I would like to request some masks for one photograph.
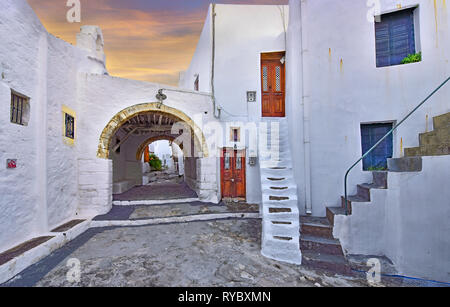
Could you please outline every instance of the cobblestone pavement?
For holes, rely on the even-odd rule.
[[[259,213],[259,206],[254,204],[238,203],[229,203],[221,202],[220,204],[206,203],[197,201],[195,202],[173,204],[151,205],[116,206],[113,206],[111,211],[104,215],[97,216],[94,220],[99,221],[124,220],[135,220],[157,218],[161,218],[182,216],[206,214],[229,213]]]
[[[117,194],[113,195],[113,201],[129,201],[152,200],[167,200],[189,198],[196,198],[199,196],[184,182],[180,183],[154,183],[150,185],[142,186],[138,186],[131,189],[121,194]]]
[[[10,285],[59,286],[110,286],[185,286],[189,287],[204,286],[251,286],[274,287],[297,286],[315,287],[324,286],[367,286],[364,279],[336,276],[306,269],[298,266],[285,264],[264,258],[260,254],[261,220],[223,220],[210,222],[195,222],[191,223],[105,229],[91,229],[90,237],[77,239],[59,251],[58,261],[45,259],[14,280]],[[70,258],[79,259],[81,267],[81,281],[77,283],[69,283],[66,276],[69,270],[67,263]]]

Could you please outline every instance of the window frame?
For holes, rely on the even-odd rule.
[[[374,16],[375,53],[375,63],[377,68],[390,67],[392,66],[403,65],[401,62],[408,55],[421,53],[420,34],[420,15],[419,5],[405,7],[391,11],[387,11],[378,15]],[[379,59],[381,51],[378,47],[379,37],[379,32],[378,28],[383,21],[383,17],[386,18],[390,18],[392,23],[392,16],[396,14],[404,14],[410,10],[411,16],[411,21],[410,25],[412,34],[410,38],[413,40],[413,44],[409,43],[409,49],[406,55],[403,56],[402,60],[399,62],[392,60],[393,55],[391,50],[392,34],[392,25],[388,25],[388,39],[387,39],[389,46],[389,64],[380,64]]]
[[[70,114],[66,113],[65,114],[65,137],[71,139],[75,140],[75,117]]]
[[[71,109],[63,105],[62,108],[62,130],[63,140],[66,145],[70,146],[74,146],[77,134],[77,127],[76,112]],[[67,133],[67,127],[68,129],[67,122],[67,118],[68,116],[72,118],[73,119],[73,123],[72,130],[73,138],[69,135]]]
[[[11,89],[10,113],[10,123],[22,126],[28,126],[30,108],[29,106],[30,98],[26,96]],[[19,106],[20,103],[20,108]]]

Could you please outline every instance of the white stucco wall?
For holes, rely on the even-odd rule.
[[[194,83],[198,74],[199,78],[199,90],[203,92],[211,92],[211,74],[212,52],[212,39],[211,8],[210,4],[206,18],[205,23],[200,36],[197,47],[188,69],[180,74],[180,78],[179,87],[194,90]]]
[[[77,206],[77,177],[76,146],[68,146],[63,141],[63,105],[77,113],[76,74],[81,66],[86,71],[91,67],[87,58],[88,53],[50,35],[42,25],[25,0],[14,1],[4,0],[0,5],[0,35],[2,42],[0,49],[1,98],[3,107],[2,118],[0,122],[1,129],[2,167],[1,171],[2,182],[0,186],[2,197],[0,204],[3,213],[0,218],[1,229],[0,250],[10,247],[17,243],[49,230],[73,217]],[[27,126],[21,126],[10,123],[10,89],[30,97],[30,120]],[[14,170],[6,170],[6,159],[18,159],[18,168]]]
[[[308,110],[310,122],[305,126],[310,130],[311,182],[311,195],[314,215],[325,216],[325,207],[340,205],[340,197],[343,193],[343,181],[345,172],[362,154],[360,128],[360,123],[399,121],[450,75],[449,56],[450,39],[449,8],[443,1],[381,1],[381,13],[387,12],[397,9],[397,5],[404,7],[419,5],[419,34],[423,61],[419,63],[378,68],[376,66],[374,23],[367,20],[367,15],[370,9],[364,1],[345,0],[341,1],[322,0],[310,1],[301,1],[302,17],[302,53],[293,51],[287,60],[298,67],[297,60],[291,58],[303,56],[303,102]],[[402,138],[404,148],[418,146],[418,134],[432,129],[432,117],[450,111],[450,86],[447,85],[394,133],[394,157],[401,157],[400,144]],[[356,184],[371,181],[370,173],[362,171],[362,166],[358,166],[350,175],[349,180],[350,193],[356,192]],[[303,118],[302,110],[294,111],[302,103],[300,97],[290,97],[288,109],[293,111],[293,118]],[[293,68],[290,84],[288,81],[288,96],[299,90],[294,83],[299,77]],[[289,134],[294,137],[292,142],[302,141],[302,136],[295,134],[301,129],[293,123]],[[293,156],[300,157],[304,156],[303,146],[293,146]],[[305,190],[305,184],[301,187],[301,182],[308,182],[305,178],[298,178],[299,191]],[[297,166],[296,174],[302,176],[301,166]],[[295,47],[296,36],[289,39]],[[429,118],[428,127],[426,120],[427,114]],[[291,24],[299,29],[299,24]],[[436,2],[436,15],[433,3]],[[304,174],[309,173],[306,168]]]
[[[41,122],[37,115],[40,110],[39,106],[46,98],[42,89],[46,86],[45,76],[41,75],[38,69],[40,57],[45,57],[45,52],[40,53],[41,42],[45,45],[46,37],[43,27],[25,1],[6,0],[0,3],[0,18],[3,22],[0,26],[0,36],[2,40],[0,47],[0,104],[1,108],[0,117],[0,155],[1,159],[0,176],[0,192],[2,196],[0,200],[0,209],[2,213],[0,217],[0,250],[10,247],[14,240],[21,240],[28,239],[31,233],[37,230],[46,219],[46,214],[38,215],[38,211],[43,208],[44,193],[39,190],[39,183],[36,179],[40,171],[38,162],[42,162],[45,157],[38,149],[39,139],[45,132]],[[31,115],[28,126],[21,126],[10,123],[11,88],[30,97]],[[18,159],[18,168],[14,170],[6,169],[6,159]],[[24,17],[27,22],[19,23]]]
[[[423,157],[423,172],[411,173],[389,173],[387,190],[371,190],[371,203],[353,204],[353,214],[349,216],[336,216],[334,233],[335,237],[339,238],[346,253],[386,256],[392,260],[400,273],[408,276],[450,282],[450,230],[448,222],[450,215],[449,201],[450,197],[450,191],[442,184],[450,182],[450,156]]]

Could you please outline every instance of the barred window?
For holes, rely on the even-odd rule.
[[[72,116],[66,113],[65,114],[65,135],[67,138],[74,139],[75,137],[75,118]]]
[[[28,124],[29,112],[29,98],[25,96],[12,91],[11,94],[11,106],[10,119],[11,123],[14,123],[20,125],[25,126]]]

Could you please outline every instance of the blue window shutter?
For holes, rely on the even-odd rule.
[[[381,18],[381,22],[376,22],[375,25],[376,43],[377,67],[401,64],[401,61],[410,54],[415,54],[414,13],[413,9],[401,10],[403,11],[382,15]]]
[[[387,159],[393,157],[393,138],[391,134],[368,155],[363,161],[363,169],[367,170],[371,167],[379,168],[380,167],[387,168]],[[367,152],[387,133],[392,129],[393,125],[389,123],[387,124],[375,124],[361,125],[362,147],[362,151],[364,155]]]
[[[377,67],[390,66],[390,45],[389,24],[386,22],[380,22],[375,24],[376,34],[376,51]]]

